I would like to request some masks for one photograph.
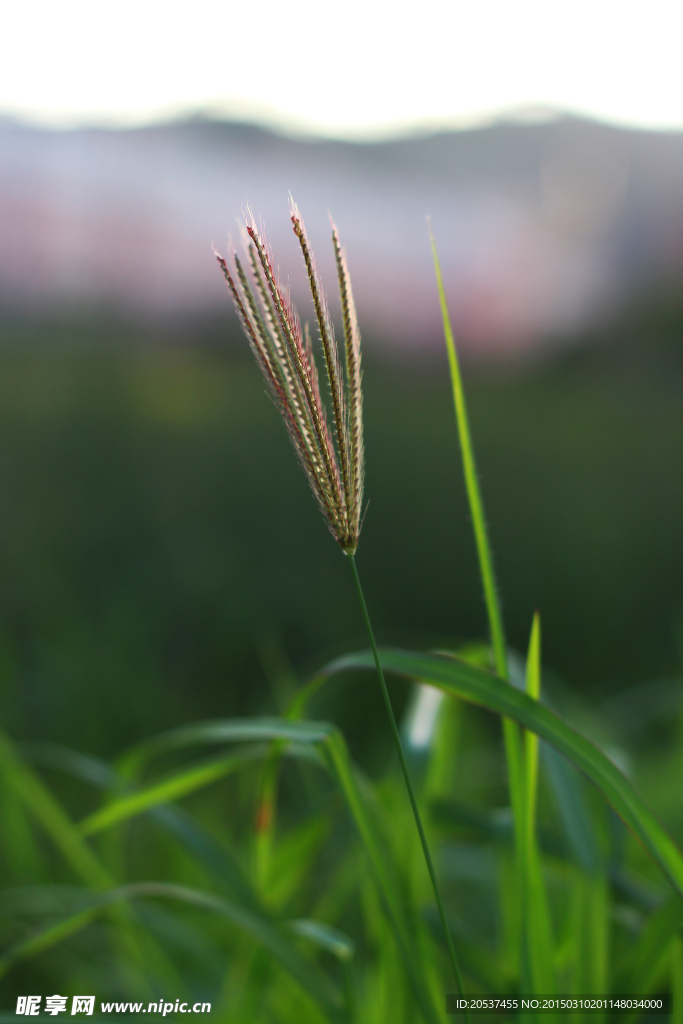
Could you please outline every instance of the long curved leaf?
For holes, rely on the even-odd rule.
[[[433,685],[454,696],[513,719],[551,744],[574,763],[595,785],[609,803],[649,851],[678,893],[683,897],[683,857],[675,843],[626,778],[601,750],[540,703],[484,670],[449,657],[387,649],[380,650],[382,666],[386,671]],[[371,652],[363,651],[336,660],[323,669],[321,674],[328,675],[350,670],[373,669],[374,663]]]
[[[134,777],[139,774],[147,763],[153,758],[192,746],[221,745],[234,742],[254,742],[273,740],[281,740],[308,746],[323,743],[335,728],[327,723],[292,721],[284,719],[263,717],[259,718],[222,720],[202,722],[172,730],[146,741],[129,751],[118,763],[118,769],[125,777]]]
[[[146,813],[184,845],[221,884],[226,886],[233,897],[253,908],[257,906],[257,898],[247,881],[234,854],[180,808],[169,803],[159,802],[158,798],[171,800],[213,780],[210,776],[203,776],[198,772],[192,775],[192,789],[170,793],[159,788],[172,781],[173,776],[125,794],[116,802],[107,805],[105,810],[110,813],[115,812],[118,822],[141,812]],[[108,762],[55,744],[23,744],[22,751],[31,761],[63,772],[100,789],[116,792],[123,782]],[[244,763],[252,759],[253,749],[244,755]],[[86,818],[80,824],[81,828],[90,819]],[[204,765],[210,768],[210,762]]]
[[[355,953],[355,944],[349,937],[335,928],[324,923],[309,919],[296,919],[289,922],[289,926],[293,933],[308,940],[317,947],[331,953],[339,960],[346,961],[352,959]]]
[[[346,1024],[348,1019],[343,1009],[340,997],[327,977],[301,955],[285,931],[266,918],[238,904],[192,888],[165,883],[149,882],[128,885],[84,897],[70,914],[7,952],[0,959],[0,975],[6,972],[13,963],[41,952],[81,929],[107,908],[115,904],[142,898],[157,897],[175,899],[209,911],[225,918],[260,942],[315,1001],[330,1020],[338,1024]]]
[[[78,827],[83,835],[91,835],[129,818],[136,816],[158,806],[188,795],[242,768],[247,762],[264,755],[265,748],[258,746],[240,754],[224,756],[184,767],[162,779],[123,795],[94,812],[80,822]]]
[[[0,733],[0,772],[5,784],[11,786],[18,794],[28,809],[52,840],[74,872],[79,877],[93,890],[108,888],[112,883],[111,878],[60,805],[40,778],[21,758],[9,738],[4,733]]]
[[[369,861],[373,878],[382,899],[417,1002],[426,1020],[434,1023],[438,1018],[428,991],[416,966],[418,959],[413,940],[414,928],[409,924],[387,860],[387,852],[380,842],[373,813],[369,808],[341,732],[331,723],[267,718],[252,718],[201,723],[171,731],[144,743],[130,751],[119,763],[120,771],[130,778],[140,774],[151,760],[164,754],[193,747],[240,742],[246,743],[280,741],[286,753],[313,759],[322,767],[327,769],[338,786],[359,833]]]
[[[640,937],[622,971],[619,979],[620,991],[644,994],[650,993],[665,960],[673,940],[683,927],[683,904],[677,896],[670,896],[647,920]]]
[[[0,730],[0,777],[14,789],[78,877],[94,892],[105,890],[113,884],[111,877],[59,803],[42,780],[20,756],[9,737]],[[177,983],[177,976],[164,956],[162,951],[149,935],[145,935],[143,943],[134,925],[129,908],[125,904],[117,903],[110,906],[109,912],[115,925],[114,941],[119,942],[131,958],[145,969],[153,959],[155,968],[171,983]]]

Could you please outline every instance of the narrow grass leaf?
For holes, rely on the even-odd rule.
[[[259,902],[234,853],[188,814],[178,807],[166,805],[151,810],[150,817],[178,840],[194,858],[196,862],[228,892],[233,899],[252,909],[259,909]]]
[[[673,895],[649,917],[645,925],[642,933],[628,961],[622,968],[619,979],[619,991],[630,992],[644,995],[649,993],[665,969],[666,960],[673,940],[683,930],[683,902],[679,895]]]
[[[172,802],[199,790],[239,770],[252,760],[263,757],[266,749],[261,745],[235,755],[223,756],[178,770],[167,777],[144,788],[126,794],[94,812],[80,822],[78,827],[83,835],[91,835],[150,810],[160,805]]]
[[[518,987],[522,973],[523,933],[523,905],[518,893],[519,883],[519,866],[517,857],[505,850],[501,850],[498,859],[498,902],[500,926],[498,946],[499,950],[498,958],[502,970],[515,978]]]
[[[19,795],[11,786],[3,785],[0,789],[0,835],[2,835],[2,852],[5,864],[9,870],[10,876],[15,882],[37,881],[47,877],[47,867],[24,804]]]
[[[346,961],[352,959],[355,954],[355,944],[349,937],[334,927],[324,923],[308,919],[297,919],[289,922],[289,926],[293,933],[308,940],[319,948],[331,953],[339,960]]]
[[[357,1017],[355,986],[352,970],[352,961],[355,954],[355,945],[351,939],[339,930],[329,925],[310,919],[298,919],[289,922],[289,926],[295,935],[305,939],[318,948],[332,954],[340,962],[344,985],[344,991],[347,1010],[351,1021]]]
[[[92,786],[102,789],[115,788],[117,784],[117,777],[112,767],[107,761],[91,755],[87,755],[64,746],[47,742],[21,744],[20,753],[34,765],[55,769],[87,783]]]
[[[471,514],[493,647],[497,673],[505,679],[507,675],[507,664],[505,638],[483,505],[479,488],[463,385],[456,348],[448,311],[444,285],[434,236],[430,228],[430,236],[450,372],[457,427],[461,450],[467,495]]]
[[[461,451],[465,484],[472,522],[493,650],[496,672],[501,679],[509,680],[504,628],[482,498],[480,492],[461,372],[447,305],[445,291],[435,239],[430,225],[429,230],[450,372],[457,428]],[[516,723],[504,716],[502,723],[515,835],[520,871],[523,855],[524,785],[522,775],[522,756],[520,731]]]
[[[524,738],[525,820],[526,840],[528,848],[535,844],[536,812],[538,777],[538,738],[534,732],[525,731]],[[541,692],[540,627],[540,618],[536,612],[533,621],[527,657],[526,680],[526,693],[533,701],[539,701]]]
[[[0,731],[0,770],[7,784],[11,786],[24,802],[26,808],[40,825],[77,876],[95,893],[111,887],[113,880],[61,806],[39,777],[19,755],[8,736]],[[150,936],[138,933],[128,907],[116,905],[111,907],[110,913],[114,927],[113,938],[144,972],[153,967],[169,984],[177,983],[177,975],[166,959],[162,951]]]
[[[586,872],[593,872],[597,870],[600,859],[599,845],[594,826],[583,791],[584,782],[572,763],[568,762],[554,747],[544,742],[540,742],[540,753],[544,771],[544,776],[549,783],[554,796],[569,846],[577,861]]]
[[[608,989],[609,969],[610,894],[607,879],[604,873],[599,871],[592,874],[586,880],[586,929],[585,956],[587,968],[587,992],[593,994],[605,993]]]
[[[284,750],[281,741],[276,741],[271,746],[269,753],[262,766],[257,795],[257,803],[254,824],[254,836],[256,867],[256,874],[259,890],[263,895],[267,894],[271,872],[272,852],[276,824],[278,779]]]
[[[75,905],[87,895],[88,890],[81,885],[49,884],[21,885],[0,890],[0,917],[4,920],[27,916],[45,917],[63,914]]]
[[[303,958],[285,932],[265,918],[241,906],[208,893],[182,886],[163,883],[150,882],[123,886],[89,897],[86,904],[57,924],[53,925],[11,950],[0,959],[0,970],[5,969],[18,960],[30,957],[61,941],[84,927],[106,908],[118,902],[154,897],[176,900],[204,909],[225,918],[260,942],[315,1001],[329,1020],[338,1024],[344,1024],[347,1020],[340,998],[329,979],[317,968]]]
[[[0,977],[4,976],[17,961],[29,959],[49,949],[80,931],[94,920],[101,911],[101,904],[72,914],[57,923],[42,929],[28,939],[17,944],[0,956]]]
[[[220,745],[231,743],[254,743],[280,740],[310,748],[324,742],[335,728],[327,723],[303,722],[277,718],[256,718],[208,721],[178,728],[148,740],[134,747],[118,761],[117,768],[125,778],[134,778],[140,775],[149,763],[155,758],[195,746]]]
[[[554,947],[552,929],[536,834],[536,814],[538,771],[538,737],[534,732],[524,731],[524,808],[522,853],[524,881],[524,912],[525,944],[527,960],[529,992],[556,993],[556,984],[553,967]],[[529,699],[538,704],[541,690],[540,617],[535,613],[532,626],[527,659],[526,692]]]
[[[254,718],[201,723],[163,734],[134,748],[120,763],[122,773],[129,777],[139,774],[150,761],[165,754],[196,746],[237,742],[280,741],[287,746],[287,753],[312,758],[322,767],[327,767],[339,787],[359,834],[370,864],[373,879],[382,899],[392,932],[399,949],[415,998],[425,1019],[433,1024],[439,1018],[418,969],[411,929],[406,918],[402,900],[393,881],[396,871],[387,869],[388,852],[378,837],[372,814],[367,806],[342,735],[336,727],[328,723],[300,722],[283,719]]]
[[[257,907],[257,899],[233,853],[189,815],[178,807],[168,804],[152,805],[144,811],[150,818],[175,837],[218,882],[225,886],[232,896],[252,907]],[[32,761],[61,771],[101,789],[114,790],[121,787],[123,781],[106,761],[79,753],[58,745],[41,743],[22,746],[22,751],[29,754]],[[251,755],[244,758],[244,764],[251,763]],[[141,795],[139,790],[133,796]]]
[[[310,878],[314,876],[316,862],[329,838],[331,822],[328,813],[320,811],[317,815],[307,817],[299,824],[290,828],[281,836],[273,851],[272,875],[268,889],[262,891],[262,898],[267,906],[277,909],[290,906]]]
[[[490,673],[471,665],[444,656],[383,649],[379,654],[385,671],[439,687],[454,696],[514,719],[521,725],[547,741],[568,758],[585,774],[648,850],[679,894],[683,895],[683,856],[674,842],[627,779],[603,752],[547,708]],[[356,669],[370,670],[375,666],[371,651],[364,651],[337,659],[321,671],[326,675]]]
[[[0,733],[0,768],[7,784],[19,795],[32,816],[36,819],[80,879],[94,890],[106,888],[111,885],[110,877],[61,806],[41,780],[20,757],[8,737]]]

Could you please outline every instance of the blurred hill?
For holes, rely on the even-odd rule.
[[[171,320],[229,308],[222,280],[214,267],[210,242],[224,247],[229,230],[238,235],[239,210],[247,201],[263,222],[284,276],[291,276],[295,298],[304,279],[286,210],[290,190],[305,216],[325,279],[333,271],[326,209],[331,209],[346,244],[364,332],[402,349],[442,345],[425,217],[430,214],[441,253],[459,341],[471,352],[498,353],[576,337],[656,287],[673,288],[683,269],[683,135],[623,130],[569,117],[537,124],[501,123],[480,129],[374,143],[356,143],[280,136],[257,127],[199,119],[132,130],[44,130],[5,120],[0,123],[0,301],[5,310],[19,315],[87,308]]]

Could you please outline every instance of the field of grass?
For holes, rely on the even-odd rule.
[[[443,1020],[444,994],[454,988],[375,681],[362,658],[339,664],[303,705],[294,699],[325,664],[367,646],[348,568],[320,519],[250,357],[235,344],[181,344],[112,327],[104,339],[87,323],[76,329],[5,327],[0,359],[0,667],[3,892],[1,1006],[13,1017],[18,994],[96,992],[99,1000],[210,1000],[213,1019],[226,1021]],[[676,1020],[683,1020],[683,906],[671,887],[677,852],[659,859],[637,842],[600,794],[545,742],[540,745],[537,846],[534,877],[520,880],[499,717],[470,703],[487,703],[477,669],[488,666],[487,623],[460,463],[446,363],[426,369],[385,365],[369,358],[364,372],[368,508],[357,558],[379,642],[409,649],[459,651],[475,675],[440,678],[441,665],[394,666],[390,681],[468,992],[515,994],[535,970],[551,992],[671,992],[677,994]],[[467,380],[471,424],[510,647],[513,679],[523,688],[533,610],[541,613],[544,698],[562,717],[608,752],[677,843],[683,839],[681,678],[683,535],[683,418],[680,351],[654,339],[575,355],[522,373],[480,372]],[[449,690],[430,726],[429,698],[407,680],[417,674]],[[549,939],[540,950],[528,947],[524,923],[529,900]],[[208,719],[223,726],[176,731]]]

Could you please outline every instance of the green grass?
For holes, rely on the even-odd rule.
[[[252,639],[272,686],[244,714],[181,726],[184,710],[147,653],[120,691],[143,703],[151,685],[160,728],[116,751],[111,737],[77,746],[102,750],[96,757],[64,744],[68,731],[34,730],[10,702],[15,734],[42,742],[18,743],[4,733],[0,745],[0,845],[6,882],[0,897],[2,1004],[11,1014],[17,994],[97,992],[99,998],[125,1001],[186,998],[212,1002],[212,1019],[233,1022],[444,1021],[444,993],[454,989],[428,875],[395,759],[365,750],[378,722],[370,651],[326,657],[341,642],[323,627],[319,666],[298,677],[267,630]],[[674,1021],[683,1018],[683,859],[670,833],[681,837],[680,788],[683,748],[679,675],[673,674],[651,688],[591,699],[589,687],[570,688],[541,665],[541,621],[528,604],[523,658],[506,644],[454,347],[451,360],[459,431],[491,637],[490,650],[482,614],[475,644],[444,643],[436,627],[431,635],[439,654],[380,647],[379,658],[392,687],[431,685],[444,694],[425,742],[411,742],[416,723],[411,703],[403,711],[402,730],[407,759],[443,893],[451,934],[468,993],[674,992]],[[221,364],[181,359],[153,398],[144,382],[160,365],[152,358],[123,380],[132,408],[173,434],[174,460],[156,460],[163,431],[151,432],[131,503],[161,484],[194,430],[230,435],[223,405],[239,427],[244,469],[253,458],[267,460],[267,482],[245,500],[272,503],[271,489],[284,488],[277,510],[287,524],[292,461],[283,442],[269,463],[271,438],[251,406],[257,397],[245,366],[221,377]],[[144,581],[127,607],[123,576],[118,606],[108,606],[110,643],[92,651],[93,688],[127,666],[119,651],[112,666],[103,665],[121,635],[135,652],[150,652],[133,625],[146,602],[170,598]],[[332,584],[337,628],[361,640],[350,588],[326,557],[302,486],[303,546],[308,536],[319,564],[302,566],[304,582],[329,572],[331,578],[313,593],[320,602]],[[240,533],[266,537],[273,521],[252,505],[239,517],[239,462],[231,455],[231,478],[220,492],[234,545],[222,550],[238,562]],[[435,541],[419,525],[424,506],[396,498],[387,535],[404,537],[395,550],[408,562]],[[54,374],[44,374],[44,393],[32,385],[6,396],[5,408],[30,400],[35,423],[55,424],[55,404],[75,408]],[[78,501],[68,508],[38,506],[32,513],[47,529],[44,554],[29,564],[55,586],[72,553],[48,545],[55,518],[78,515]],[[177,509],[164,508],[155,524],[183,566],[212,561],[201,535],[184,537]],[[463,531],[463,506],[434,476],[425,492],[454,535]],[[75,573],[71,607],[55,609],[51,637],[61,636],[64,659],[64,621],[76,632],[81,585],[90,570],[86,548]],[[414,415],[405,395],[411,445],[426,444],[446,431],[448,422]],[[450,609],[479,603],[475,578],[449,573]],[[82,409],[65,428],[78,458],[96,459]],[[188,503],[215,470],[207,458],[176,499]],[[98,507],[103,517],[121,501],[121,494],[105,478]],[[94,537],[89,550],[110,574],[118,551],[105,552]],[[109,466],[127,443],[116,422],[109,436]],[[207,614],[220,585],[205,582],[196,615]],[[171,668],[191,685],[202,655]],[[292,572],[269,546],[272,574]],[[582,414],[587,437],[600,417],[598,408]],[[378,602],[382,622],[392,617],[392,594]],[[36,536],[13,514],[20,544]],[[375,558],[369,528],[358,559]],[[70,702],[68,688],[50,695],[56,707]],[[140,619],[138,630],[155,627],[154,608]],[[378,574],[370,572],[371,597],[382,595]],[[373,428],[368,431],[368,478],[372,476]],[[247,622],[259,596],[244,595]],[[645,500],[654,501],[661,483],[656,477]],[[498,574],[509,576],[502,543]],[[43,592],[29,575],[30,600]],[[489,457],[482,490],[492,485]],[[504,428],[496,413],[486,431]],[[397,623],[381,632],[400,639]],[[202,383],[188,391],[187,372]],[[53,427],[39,437],[58,443]],[[474,434],[483,406],[474,404]],[[517,424],[520,444],[531,428]],[[522,573],[527,550],[515,553]],[[243,663],[246,688],[254,668]],[[529,439],[540,450],[547,435]],[[219,513],[209,529],[221,531]]]

